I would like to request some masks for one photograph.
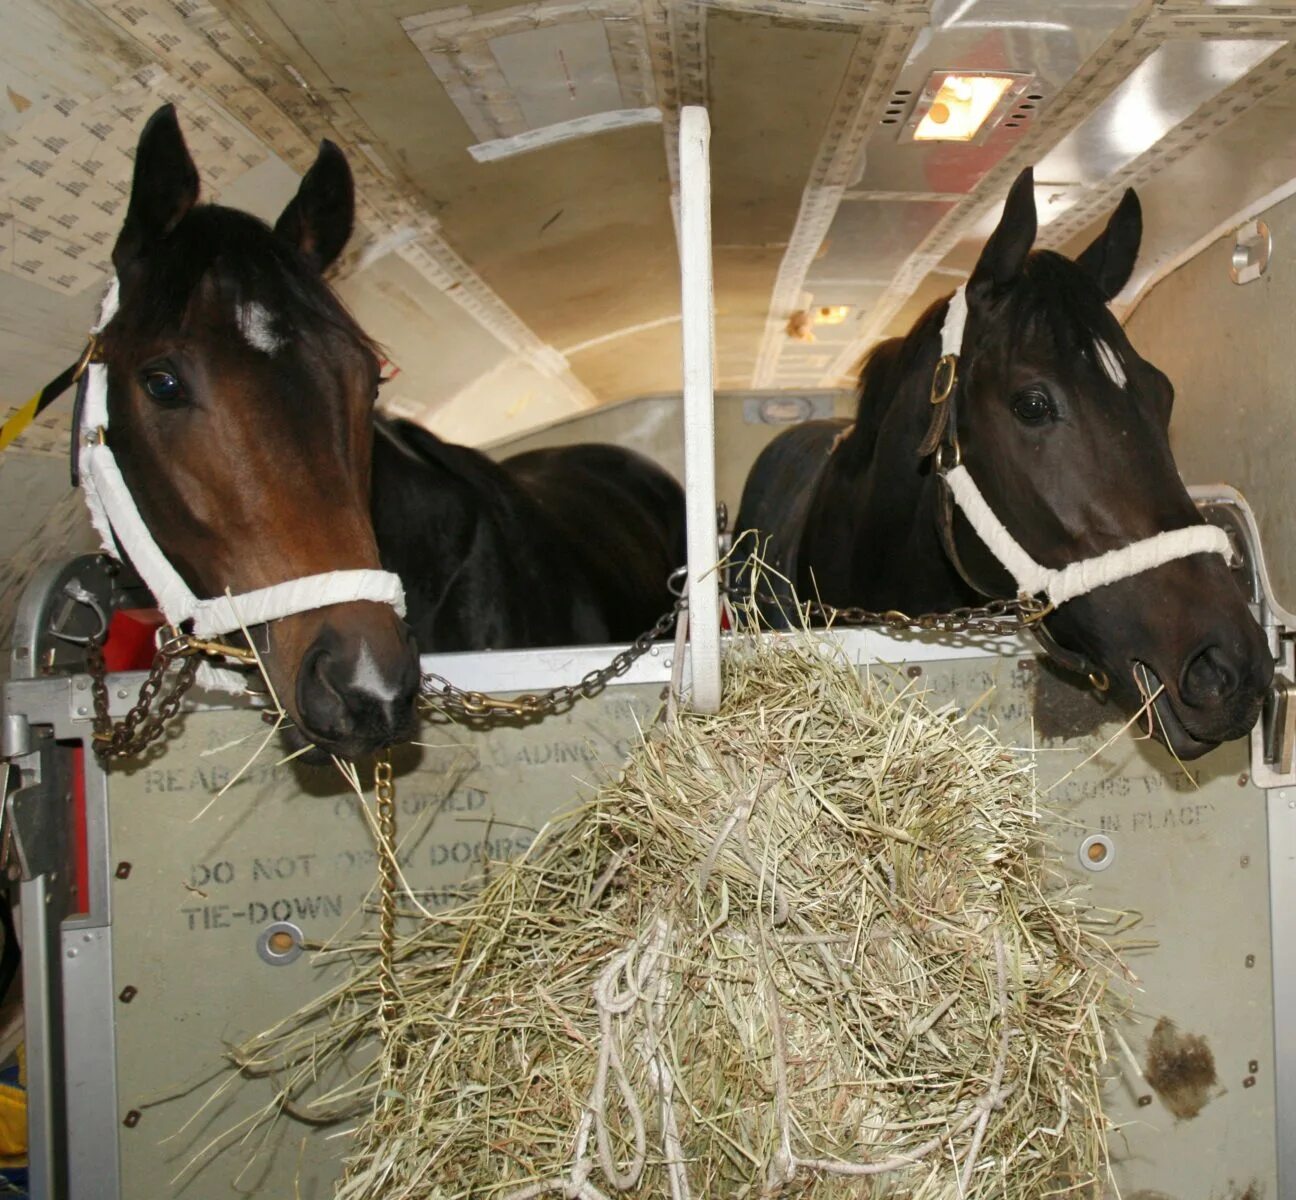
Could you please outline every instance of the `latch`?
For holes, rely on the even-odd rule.
[[[10,880],[30,880],[39,876],[58,872],[65,865],[67,842],[66,826],[69,798],[65,765],[51,732],[43,731],[40,736],[33,736],[31,757],[36,759],[37,770],[33,772],[20,771],[15,763],[4,763],[3,813],[0,823],[0,866]]]
[[[1264,762],[1280,775],[1289,776],[1293,773],[1293,752],[1296,747],[1296,683],[1281,675],[1276,675],[1265,701],[1261,719],[1263,754]]]

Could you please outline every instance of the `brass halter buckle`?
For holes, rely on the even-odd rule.
[[[99,348],[99,336],[92,333],[76,366],[71,381],[74,384],[80,381],[90,365],[96,361]]]
[[[933,374],[930,397],[930,404],[937,405],[948,400],[956,384],[958,358],[958,354],[946,354],[939,359]]]

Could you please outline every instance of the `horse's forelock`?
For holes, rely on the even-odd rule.
[[[268,346],[269,329],[292,330],[294,340],[317,340],[323,344],[340,335],[356,341],[376,355],[380,352],[323,280],[301,261],[300,255],[267,225],[251,215],[217,205],[205,205],[194,208],[162,246],[160,253],[145,258],[124,292],[121,310],[111,332],[133,339],[156,339],[209,319],[214,306],[254,345]]]

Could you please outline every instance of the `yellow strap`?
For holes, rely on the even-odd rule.
[[[30,424],[36,415],[39,402],[43,393],[43,389],[35,394],[30,400],[8,418],[0,428],[0,451],[6,449]]]

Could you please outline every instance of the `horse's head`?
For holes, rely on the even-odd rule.
[[[371,413],[380,373],[376,351],[321,278],[349,238],[354,214],[353,180],[342,153],[328,141],[273,229],[250,215],[215,205],[198,205],[199,178],[170,105],[152,116],[139,141],[127,217],[112,254],[120,286],[119,310],[102,334],[100,353],[108,371],[109,444],[152,538],[197,596],[237,594],[321,572],[379,566],[369,507],[372,436]],[[283,618],[268,625],[266,664],[271,685],[299,733],[322,749],[355,757],[406,737],[412,727],[418,660],[409,632],[388,605],[354,601]]]
[[[1037,230],[1033,183],[1029,169],[1019,176],[966,287],[968,321],[960,370],[958,433],[964,461],[990,506],[1021,546],[1039,563],[1055,569],[1160,533],[1202,523],[1175,466],[1167,437],[1174,391],[1165,374],[1137,354],[1107,306],[1131,276],[1141,237],[1141,209],[1133,191],[1127,191],[1101,236],[1074,261],[1050,251],[1031,251]],[[1110,678],[1112,689],[1132,705],[1159,691],[1152,728],[1181,758],[1196,757],[1221,742],[1244,735],[1256,720],[1274,667],[1266,642],[1223,558],[1217,554],[1194,554],[1102,587],[1062,604],[1045,624],[1060,647],[1086,659]],[[971,576],[1011,595],[1012,583],[973,533],[959,522],[955,541]]]

